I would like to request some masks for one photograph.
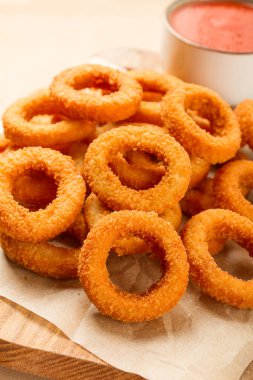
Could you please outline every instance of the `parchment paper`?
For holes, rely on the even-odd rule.
[[[144,323],[126,324],[109,319],[99,314],[95,307],[88,300],[78,281],[61,282],[45,279],[20,268],[7,260],[1,250],[0,255],[0,295],[12,300],[58,326],[67,336],[104,360],[120,369],[139,374],[148,379],[155,380],[238,380],[244,370],[253,358],[253,312],[240,310],[222,304],[201,293],[191,282],[187,291],[179,303],[172,311],[155,321]],[[159,278],[159,266],[145,256],[119,258],[111,255],[108,265],[112,280],[129,291],[139,291]],[[229,243],[227,248],[216,258],[218,264],[232,274],[247,279],[252,278],[253,268],[253,261],[243,249]]]

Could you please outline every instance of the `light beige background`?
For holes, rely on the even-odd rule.
[[[40,87],[46,87],[56,73],[65,68],[82,63],[93,53],[102,50],[120,47],[134,47],[159,51],[161,38],[161,21],[163,10],[169,1],[160,0],[48,0],[0,0],[0,114],[13,101]],[[22,375],[0,368],[0,380],[31,380],[36,378],[30,376]]]

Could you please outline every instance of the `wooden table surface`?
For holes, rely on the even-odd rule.
[[[37,89],[48,85],[55,74],[65,68],[85,62],[94,52],[119,47],[132,47],[160,51],[162,10],[169,1],[145,0],[53,0],[0,0],[0,110],[1,114],[7,105],[18,98],[24,96]],[[68,339],[54,326],[24,309],[0,297],[0,366],[0,379],[24,380],[39,379],[36,377],[6,370],[5,365],[18,371],[27,371],[35,375],[46,376],[53,379],[87,379],[92,378],[135,379],[140,378],[134,375],[127,375],[108,366],[101,360]],[[48,350],[55,355],[50,355],[40,350]]]
[[[67,380],[96,379],[103,379],[134,380],[141,379],[140,376],[129,374],[112,367],[83,348],[70,340],[55,326],[34,314],[10,301],[0,297],[0,365],[9,368],[27,373],[41,376],[56,380],[69,379]]]

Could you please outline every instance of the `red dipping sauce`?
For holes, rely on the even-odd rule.
[[[205,2],[191,2],[177,7],[169,16],[169,23],[175,31],[183,37],[195,43],[204,47],[225,52],[242,53],[253,53],[253,4],[241,2],[223,1],[225,2],[211,1]]]

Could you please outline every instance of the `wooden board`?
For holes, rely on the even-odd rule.
[[[137,380],[142,379],[142,377],[122,371],[109,365],[82,347],[76,344],[66,337],[57,327],[20,306],[0,296],[0,365],[6,367],[22,372],[44,377],[54,380],[80,380],[112,379],[119,380]]]

